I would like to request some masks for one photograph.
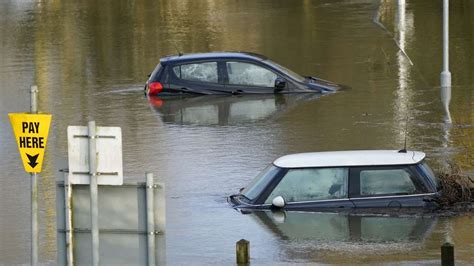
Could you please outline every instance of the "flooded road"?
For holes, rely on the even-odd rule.
[[[223,1],[211,0],[189,1],[78,1],[6,1],[0,2],[0,116],[0,264],[29,264],[30,226],[30,178],[23,170],[6,113],[29,111],[29,87],[36,83],[40,89],[39,110],[53,114],[53,119],[39,187],[40,263],[56,264],[55,182],[63,176],[57,170],[67,167],[67,144],[66,129],[68,125],[86,125],[92,118],[100,126],[122,127],[124,170],[127,181],[143,180],[145,171],[154,172],[157,181],[165,183],[167,194],[167,260],[170,265],[193,264],[233,264],[235,260],[235,242],[243,238],[250,240],[252,264],[333,263],[362,263],[439,264],[439,246],[450,236],[456,247],[456,259],[459,265],[474,261],[474,216],[470,214],[451,218],[425,218],[355,217],[337,215],[288,213],[278,216],[267,213],[243,215],[228,207],[225,197],[236,192],[277,156],[297,152],[358,149],[401,149],[406,138],[408,149],[426,151],[430,165],[438,171],[446,162],[454,160],[466,171],[474,171],[473,83],[473,19],[474,7],[470,0],[451,1],[451,69],[453,85],[450,113],[452,124],[448,123],[440,96],[439,79],[441,68],[441,1],[424,0],[406,1],[406,6],[398,6],[396,1],[355,0],[351,1]],[[301,74],[312,75],[350,86],[347,90],[325,96],[258,96],[161,99],[143,97],[143,84],[161,56],[177,53],[176,48],[184,53],[231,50],[261,53]]]

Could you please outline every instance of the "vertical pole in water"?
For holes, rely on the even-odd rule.
[[[148,265],[150,266],[155,265],[155,239],[154,230],[155,232],[154,225],[154,193],[153,188],[154,182],[152,173],[146,173],[146,195],[147,217],[147,233],[148,249]]]
[[[451,98],[451,74],[449,70],[449,0],[443,0],[443,68],[441,74],[441,98],[446,115],[445,121],[450,124],[452,121],[449,109],[449,106]]]
[[[248,264],[250,260],[249,241],[248,241],[244,239],[240,239],[236,244],[236,263],[239,264]]]
[[[64,172],[65,188],[65,207],[66,205],[65,214],[66,236],[66,251],[67,264],[68,266],[72,266],[73,264],[73,235],[72,212],[72,187],[68,177],[69,173],[66,171]]]
[[[34,266],[38,265],[38,213],[37,194],[38,188],[37,179],[37,173],[32,173],[31,175],[32,179],[31,183],[32,213],[32,242],[31,246],[32,252],[31,264]]]
[[[38,178],[37,173],[32,173],[31,176],[31,220],[32,237],[31,248],[31,265],[35,266],[38,265],[38,202],[37,198],[38,186],[37,180]],[[38,89],[35,85],[30,87],[30,113],[34,114],[38,114],[37,97]]]
[[[451,87],[451,74],[449,70],[449,0],[443,0],[443,68],[441,74],[441,86],[442,88],[447,87]]]
[[[90,202],[91,224],[92,250],[92,266],[99,266],[99,239],[98,216],[98,198],[97,165],[96,142],[96,126],[95,121],[89,121],[88,125],[89,145],[89,164],[90,186]]]
[[[441,247],[441,265],[444,266],[453,266],[455,265],[454,254],[454,247],[451,243],[447,242],[448,243],[444,243]]]

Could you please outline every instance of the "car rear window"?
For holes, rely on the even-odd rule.
[[[369,169],[360,171],[360,196],[385,195],[397,195],[412,194],[416,192],[416,187],[411,178],[409,172],[405,169],[382,169],[378,170]]]
[[[156,81],[157,72],[158,74],[162,68],[162,66],[160,62],[155,68],[151,74],[150,73],[149,79],[152,81]]]
[[[419,166],[421,169],[423,174],[428,178],[429,178],[435,187],[436,188],[438,188],[439,184],[439,180],[433,171],[426,163],[427,162],[423,162],[419,164]]]
[[[185,64],[173,67],[173,71],[175,75],[179,78],[184,80],[195,81],[214,83],[218,83],[218,71],[217,62],[205,62],[201,63]]]

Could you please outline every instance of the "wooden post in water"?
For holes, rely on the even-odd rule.
[[[451,243],[447,242],[441,246],[441,265],[444,266],[453,266],[455,265],[454,258],[454,247]]]
[[[244,239],[240,239],[236,244],[236,260],[237,264],[248,264],[249,262],[249,241],[248,241]]]

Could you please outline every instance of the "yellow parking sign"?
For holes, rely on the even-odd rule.
[[[51,118],[51,114],[40,114],[18,113],[8,113],[18,147],[25,171],[31,173],[40,173],[42,169],[42,165],[50,126]]]

